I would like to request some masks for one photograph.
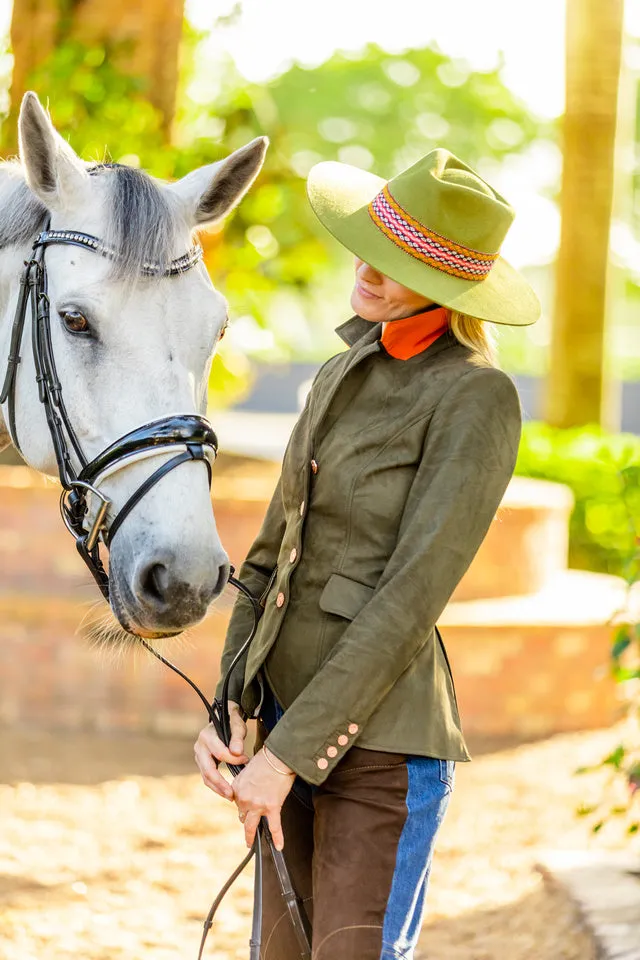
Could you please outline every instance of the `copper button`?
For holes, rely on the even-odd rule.
[[[316,762],[319,769],[323,770],[327,769],[328,765],[328,760],[324,758],[319,758]]]
[[[353,723],[349,724],[348,729],[349,734],[354,735],[358,732],[359,728],[357,724],[356,723]]]
[[[347,735],[343,734],[337,737],[339,746],[346,746],[348,743],[348,739]]]
[[[305,501],[302,501],[300,505],[299,511],[301,517],[304,516],[305,509],[306,503],[305,505]]]
[[[282,607],[285,601],[285,597],[284,593],[280,592],[279,592],[276,598],[276,605],[279,609],[280,608]]]
[[[294,546],[290,552],[289,558],[290,562],[290,563],[294,563],[297,557],[297,550]]]
[[[337,748],[334,746],[329,746],[326,751],[329,758],[334,758],[337,756],[338,752]]]
[[[318,464],[316,460],[312,459],[310,463],[311,469],[313,473],[313,474],[317,474],[319,467],[318,469]]]

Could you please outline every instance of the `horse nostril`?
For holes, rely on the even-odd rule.
[[[144,612],[145,618],[156,626],[183,628],[191,622],[196,622],[204,616],[211,601],[222,592],[228,579],[229,569],[228,562],[217,563],[208,571],[203,571],[201,577],[186,579],[178,561],[167,552],[141,563],[135,574],[132,586],[133,599]]]
[[[212,599],[218,597],[223,591],[228,582],[230,573],[230,565],[228,560],[219,566],[218,571],[217,581],[212,595]]]
[[[143,574],[141,578],[141,585],[146,596],[150,599],[161,604],[165,603],[170,583],[170,578],[168,569],[163,563],[156,563],[149,566]]]

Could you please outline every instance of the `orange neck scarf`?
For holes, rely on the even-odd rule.
[[[382,333],[381,342],[387,352],[396,359],[406,360],[424,351],[448,329],[448,310],[445,306],[433,309],[428,309],[419,314],[398,320],[387,322]]]

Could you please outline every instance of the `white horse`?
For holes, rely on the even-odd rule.
[[[221,221],[248,190],[263,164],[267,138],[258,138],[221,161],[196,170],[173,184],[163,183],[127,166],[84,163],[57,133],[35,94],[27,93],[23,101],[19,121],[20,162],[0,162],[0,383],[5,371],[23,261],[31,257],[31,245],[50,217],[50,230],[72,230],[96,236],[119,255],[114,261],[69,244],[47,247],[46,259],[50,301],[52,346],[70,421],[89,459],[138,426],[174,414],[203,414],[206,409],[208,376],[213,355],[228,318],[225,299],[214,288],[202,263],[179,276],[142,276],[145,263],[167,265],[191,247],[193,231]],[[205,463],[192,461],[170,472],[137,503],[114,540],[109,559],[110,604],[124,630],[148,638],[172,635],[199,621],[227,581],[230,565],[216,531]],[[16,433],[24,459],[38,471],[58,476],[53,446],[39,395],[27,332],[15,384]],[[117,511],[171,453],[159,453],[150,459],[132,462],[100,483]],[[7,404],[0,407],[0,450],[10,443]]]

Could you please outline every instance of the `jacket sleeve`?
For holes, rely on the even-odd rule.
[[[285,528],[285,516],[282,497],[282,479],[280,476],[261,528],[239,572],[238,577],[256,597],[260,596],[265,590],[275,569]],[[254,616],[252,603],[240,592],[235,602],[226,635],[221,662],[221,677],[216,690],[216,697],[221,697],[224,678],[234,657],[249,635],[254,623]],[[247,652],[243,659],[237,665],[230,680],[229,693],[230,698],[239,704],[243,689]]]
[[[309,783],[321,784],[355,740],[380,702],[434,634],[433,629],[451,595],[478,550],[497,511],[514,470],[521,431],[521,411],[516,387],[506,373],[494,367],[474,367],[452,385],[441,399],[428,424],[421,459],[405,505],[396,544],[369,602],[348,626],[322,666],[272,730],[266,742],[273,753]]]

